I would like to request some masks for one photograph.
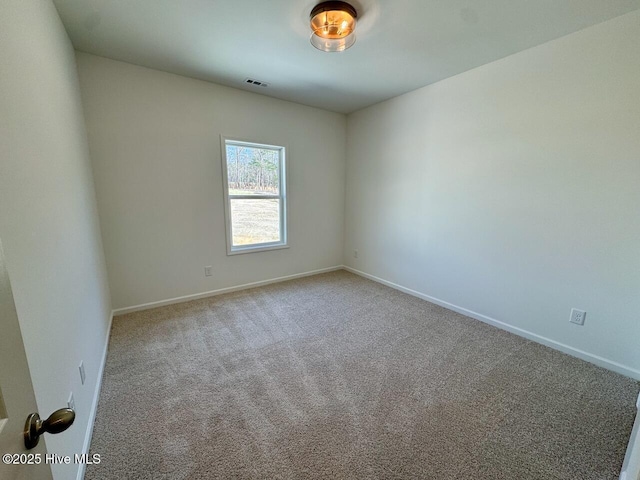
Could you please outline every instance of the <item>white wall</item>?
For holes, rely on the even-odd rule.
[[[351,267],[587,353],[594,360],[640,378],[640,66],[640,12],[637,11],[348,115],[345,262]],[[585,327],[568,323],[572,306],[588,311]]]
[[[113,302],[115,308],[128,307],[293,274],[341,265],[343,254],[344,193],[346,116],[83,53],[77,53],[80,79]],[[289,249],[230,256],[226,256],[220,141],[221,134],[253,141],[287,146],[289,221]],[[213,277],[204,277],[204,268],[213,265]]]
[[[80,97],[74,51],[52,3],[48,0],[3,0],[0,4],[0,192],[0,230],[40,415],[46,417],[54,410],[65,407],[70,391],[74,391],[77,414],[76,422],[68,431],[58,435],[46,435],[46,442],[50,452],[69,455],[82,452],[111,312],[92,176]],[[55,478],[67,480],[75,476],[78,465],[66,465],[53,467]],[[81,359],[85,362],[87,377],[85,385],[81,385],[78,368]]]

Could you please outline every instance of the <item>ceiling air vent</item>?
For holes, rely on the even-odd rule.
[[[264,82],[258,80],[247,78],[245,79],[245,83],[255,86],[260,87],[268,87],[268,84]]]

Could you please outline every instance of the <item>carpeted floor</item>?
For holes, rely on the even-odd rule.
[[[639,383],[354,275],[342,271],[117,317],[114,322],[91,450],[102,455],[102,463],[88,466],[86,479],[208,479],[225,478],[286,479],[322,478],[410,479],[547,479],[598,480],[617,479],[634,418]]]

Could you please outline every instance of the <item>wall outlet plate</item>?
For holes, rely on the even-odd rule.
[[[204,268],[205,272],[205,276],[212,276],[212,267],[210,266],[205,266]]]
[[[586,312],[578,309],[573,308],[571,311],[570,322],[581,326],[584,325],[586,314]]]

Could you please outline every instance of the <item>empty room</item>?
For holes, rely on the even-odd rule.
[[[640,480],[640,0],[356,0],[323,2],[316,0],[0,0],[0,480],[248,479]]]

